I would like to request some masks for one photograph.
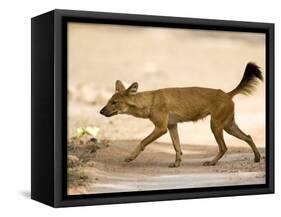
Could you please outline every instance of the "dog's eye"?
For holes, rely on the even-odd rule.
[[[113,105],[117,104],[117,101],[113,101],[112,103]]]

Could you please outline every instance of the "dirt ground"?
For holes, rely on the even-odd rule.
[[[68,46],[69,50],[68,63],[68,135],[69,139],[75,135],[75,130],[79,127],[93,126],[100,129],[96,139],[100,141],[106,141],[107,145],[100,147],[88,155],[81,155],[79,159],[79,176],[83,181],[69,186],[68,194],[83,194],[161,189],[170,189],[215,186],[221,186],[265,183],[265,83],[259,84],[254,94],[250,96],[235,96],[236,122],[244,132],[251,135],[262,155],[261,163],[254,163],[254,157],[248,145],[242,141],[228,135],[224,134],[228,150],[226,154],[216,166],[210,167],[201,166],[203,162],[212,158],[217,153],[218,148],[209,126],[209,117],[194,123],[183,123],[179,125],[179,133],[183,151],[182,165],[178,168],[169,168],[168,164],[174,161],[175,153],[168,134],[164,135],[155,142],[149,145],[134,162],[125,163],[124,160],[141,140],[151,132],[153,127],[149,120],[135,118],[131,116],[121,115],[107,118],[100,115],[99,111],[114,92],[114,84],[117,79],[121,80],[127,85],[135,81],[139,82],[139,91],[149,90],[167,87],[200,86],[221,89],[225,91],[231,91],[242,78],[246,62],[253,61],[257,63],[265,75],[265,38],[264,34],[184,30],[157,28],[149,28],[84,24],[73,23],[68,26],[69,35]],[[83,156],[87,156],[87,161],[83,160]]]
[[[156,142],[145,150],[134,162],[128,163],[124,162],[124,158],[128,155],[128,151],[132,150],[133,146],[137,145],[138,141],[122,140],[111,142],[108,148],[98,150],[91,165],[82,167],[86,174],[91,178],[91,182],[85,187],[79,187],[69,190],[70,195],[71,194],[121,192],[131,191],[182,188],[187,188],[213,186],[223,186],[247,184],[262,184],[265,180],[265,176],[264,172],[265,168],[264,149],[260,149],[262,155],[262,159],[260,163],[254,163],[253,158],[253,154],[248,148],[232,147],[228,150],[228,154],[215,166],[210,167],[202,166],[203,162],[213,157],[217,153],[217,148],[213,146],[186,144],[182,145],[184,154],[180,168],[169,168],[168,164],[174,161],[174,151],[170,143],[160,143]]]

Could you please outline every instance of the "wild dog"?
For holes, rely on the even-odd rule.
[[[147,137],[143,139],[129,156],[124,160],[127,162],[134,160],[145,148],[149,144],[169,131],[170,136],[176,153],[175,162],[169,165],[171,167],[180,167],[182,152],[177,128],[177,124],[181,122],[196,121],[210,115],[210,127],[212,132],[219,147],[219,153],[211,160],[203,163],[204,166],[215,165],[223,156],[227,150],[223,135],[223,131],[248,143],[254,154],[254,162],[260,162],[260,154],[251,136],[244,133],[238,126],[235,121],[234,112],[234,104],[233,97],[238,94],[242,94],[247,95],[252,93],[256,85],[258,80],[263,80],[262,72],[256,64],[249,62],[246,67],[242,79],[236,88],[227,93],[219,89],[215,89],[198,87],[172,88],[167,88],[150,91],[137,92],[138,87],[138,83],[135,82],[126,89],[120,80],[116,80],[115,87],[116,91],[99,113],[107,117],[119,114],[128,114],[136,117],[149,119],[154,124],[155,128]]]

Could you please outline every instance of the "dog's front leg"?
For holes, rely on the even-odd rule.
[[[129,162],[133,160],[143,151],[146,146],[157,139],[163,135],[167,132],[167,129],[168,115],[165,113],[158,112],[158,113],[152,116],[151,119],[155,126],[155,128],[152,133],[142,140],[132,153],[125,159],[125,162]]]
[[[140,142],[140,143],[130,155],[130,156],[125,159],[126,162],[129,162],[135,159],[144,149],[147,145],[154,141],[158,138],[163,135],[167,132],[167,128],[165,129],[163,129],[155,127],[155,130],[154,128],[153,132]]]
[[[176,152],[176,157],[175,162],[169,165],[169,167],[179,167],[181,162],[181,157],[182,153],[180,145],[179,137],[177,128],[177,124],[172,124],[174,125],[169,125],[168,127],[169,131],[173,144],[174,148]]]

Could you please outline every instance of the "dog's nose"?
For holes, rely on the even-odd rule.
[[[104,108],[100,110],[100,114],[104,115]]]

